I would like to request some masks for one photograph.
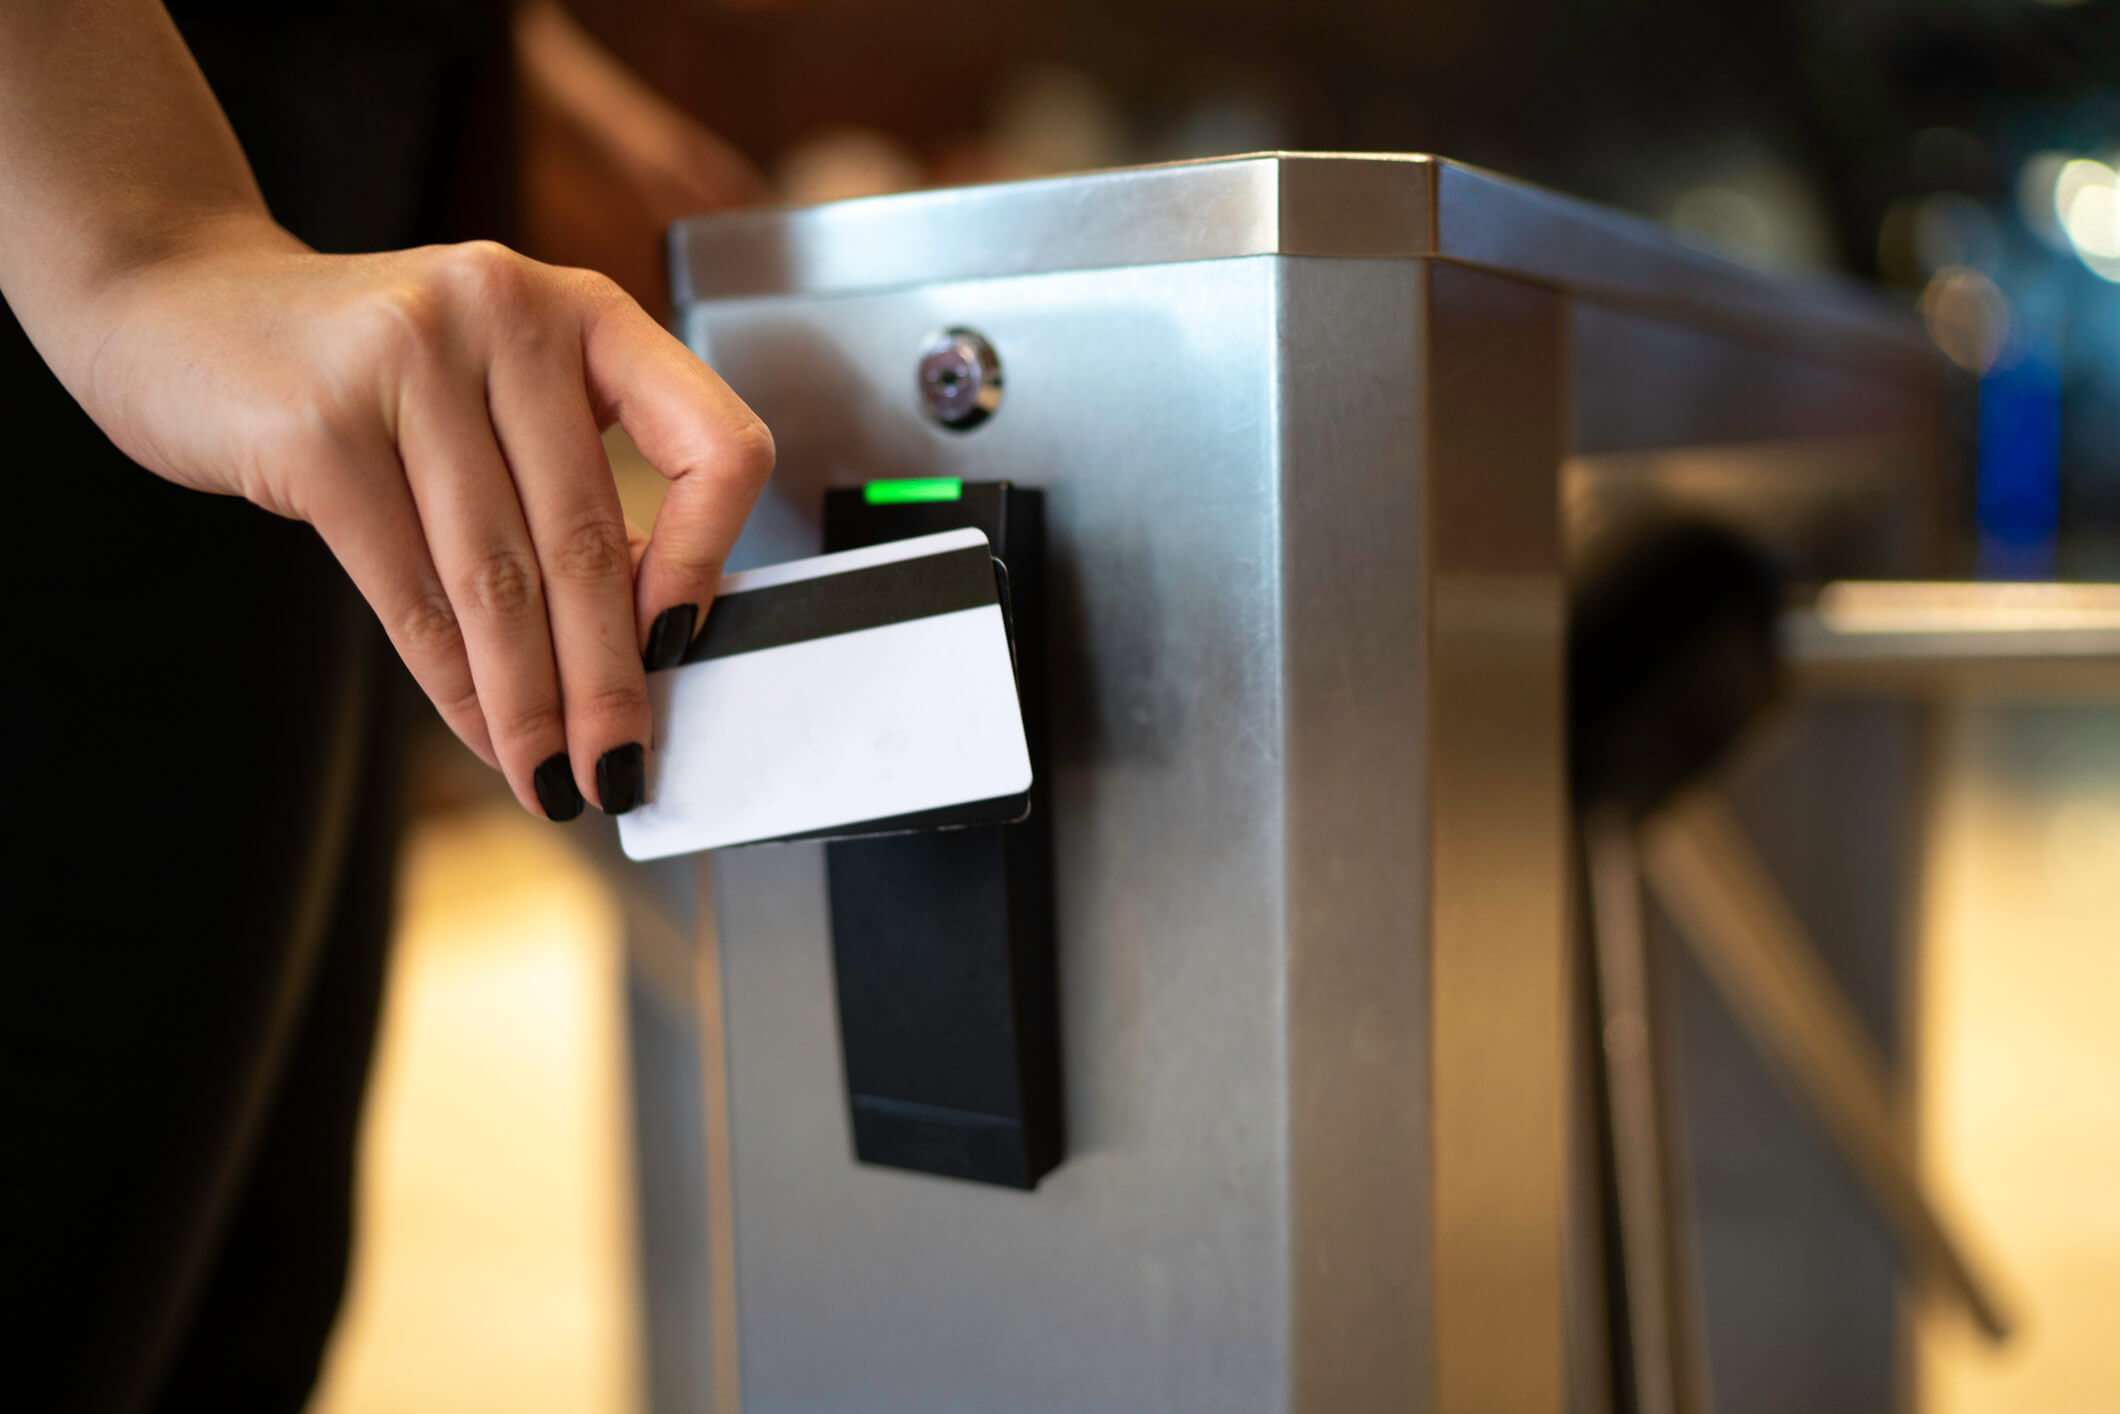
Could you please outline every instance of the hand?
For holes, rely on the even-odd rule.
[[[113,440],[151,471],[200,490],[233,494],[314,526],[376,611],[405,662],[458,737],[504,773],[522,805],[559,820],[580,813],[583,797],[616,814],[641,802],[642,750],[651,737],[643,651],[674,661],[714,594],[723,562],[774,461],[770,433],[717,376],[602,275],[543,265],[487,242],[367,256],[318,256],[259,216],[226,220],[117,282],[93,307],[95,350],[75,391]],[[644,551],[625,525],[599,435],[616,420],[671,484]]]

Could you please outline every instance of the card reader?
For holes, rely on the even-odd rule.
[[[1027,815],[1020,800],[985,803],[992,808],[940,812],[918,832],[832,842],[827,846],[833,954],[853,1147],[859,1161],[1029,1190],[1060,1161],[1063,1147],[1053,916],[1051,807],[1045,667],[1043,506],[1041,492],[1004,483],[936,479],[876,482],[826,493],[823,550],[833,552],[965,527],[983,530],[1002,569],[1024,723],[1034,774]]]

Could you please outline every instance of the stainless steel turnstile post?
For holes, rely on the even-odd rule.
[[[781,467],[739,550],[744,564],[814,553],[823,489],[891,476],[1008,479],[1046,493],[1058,943],[1069,1157],[1030,1194],[854,1164],[847,1139],[820,848],[754,848],[660,875],[634,994],[652,1393],[657,1410],[1551,1411],[1602,1408],[1607,1345],[1580,959],[1572,951],[1563,719],[1563,565],[1570,536],[1654,506],[1734,518],[1832,573],[1913,573],[1938,449],[1938,365],[1902,323],[1846,290],[1772,279],[1681,247],[1653,228],[1430,158],[1261,156],[697,220],[672,232],[679,330],[773,426]],[[925,416],[914,365],[938,329],[983,335],[1006,378],[1000,407],[970,431]],[[1890,1275],[1831,1295],[1890,1331]],[[1859,728],[1911,741],[1912,710]],[[1705,1256],[1713,1327],[1718,1247]]]

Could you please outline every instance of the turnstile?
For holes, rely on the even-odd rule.
[[[1944,388],[1938,363],[1902,320],[1843,287],[1768,277],[1688,248],[1655,228],[1432,158],[1269,155],[699,219],[671,233],[679,331],[773,427],[781,461],[735,567],[817,552],[825,489],[900,477],[1003,481],[1043,492],[1053,894],[1067,1157],[1029,1193],[855,1162],[849,1128],[823,845],[766,846],[655,868],[633,906],[635,1067],[652,1400],[659,1411],[1546,1411],[1604,1408],[1609,1330],[1583,955],[1575,945],[1563,735],[1563,571],[1571,545],[1670,506],[1740,525],[1809,577],[1908,575],[1933,546]],[[1736,1042],[1709,992],[1677,978],[1709,1348],[1751,1407],[1885,1407],[1895,1380],[1895,1266],[1858,1196]],[[1920,765],[1919,711],[1877,704],[1800,715],[1737,799],[1890,1060]],[[923,361],[968,335],[981,410]]]

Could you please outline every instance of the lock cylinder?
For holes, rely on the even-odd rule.
[[[982,423],[999,409],[1004,392],[1000,359],[990,343],[977,332],[963,328],[950,328],[932,335],[923,348],[918,363],[917,388],[924,412],[933,421],[953,431],[967,431]]]

